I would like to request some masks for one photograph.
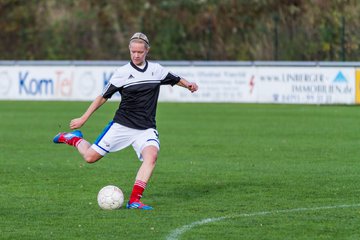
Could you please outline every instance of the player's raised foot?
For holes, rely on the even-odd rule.
[[[66,132],[59,133],[53,138],[53,142],[56,143],[67,143],[73,139],[74,137],[81,138],[83,137],[83,135],[80,130],[76,130],[68,133]]]
[[[131,202],[133,203],[128,202],[126,206],[127,209],[134,209],[149,210],[153,210],[153,207],[146,205],[139,201],[140,202]]]

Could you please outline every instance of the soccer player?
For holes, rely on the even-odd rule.
[[[188,89],[191,93],[198,90],[197,84],[188,81],[170,72],[159,64],[147,61],[146,57],[150,49],[149,41],[146,35],[142,33],[135,33],[130,40],[129,46],[131,61],[127,64],[116,69],[109,82],[101,95],[96,98],[81,117],[71,120],[70,127],[73,131],[68,133],[64,132],[58,134],[53,138],[54,143],[64,143],[76,147],[86,162],[93,163],[99,160],[108,153],[119,151],[131,145],[134,149],[142,163],[137,173],[131,195],[126,207],[129,209],[138,209],[149,210],[154,209],[150,206],[143,204],[140,200],[154,169],[160,147],[159,135],[156,129],[156,123],[155,118],[158,98],[161,85],[178,85]],[[121,101],[113,119],[105,128],[92,145],[84,139],[80,130],[74,130],[81,128],[93,113],[117,92],[121,93]]]

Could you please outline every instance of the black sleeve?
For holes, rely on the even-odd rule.
[[[108,99],[112,97],[112,95],[119,91],[119,88],[115,86],[109,82],[107,86],[105,88],[102,95],[103,95],[104,98]]]
[[[164,78],[161,82],[161,85],[172,85],[172,86],[176,84],[180,81],[181,77],[175,75],[169,72],[165,78],[165,80]]]

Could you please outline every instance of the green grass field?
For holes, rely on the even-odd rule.
[[[159,103],[157,120],[161,143],[161,150],[155,172],[144,194],[144,202],[155,207],[153,211],[126,210],[106,211],[100,209],[96,203],[97,192],[105,185],[114,184],[120,187],[128,199],[139,163],[132,148],[110,154],[96,164],[85,164],[74,147],[52,144],[52,137],[60,131],[66,131],[70,120],[81,115],[90,102],[50,102],[0,101],[0,227],[1,239],[225,239],[360,239],[360,141],[359,136],[360,110],[353,106],[315,106],[293,105]],[[86,139],[92,142],[112,118],[118,103],[110,102],[97,111],[82,129]]]

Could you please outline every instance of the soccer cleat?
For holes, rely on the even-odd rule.
[[[128,202],[126,206],[127,209],[135,209],[148,210],[152,210],[154,209],[150,206],[146,205],[139,201],[140,202],[131,202],[133,203]]]
[[[82,138],[83,136],[83,135],[80,130],[76,130],[68,133],[65,132],[59,133],[53,138],[53,142],[56,143],[66,143],[72,139],[73,137],[77,137]]]

